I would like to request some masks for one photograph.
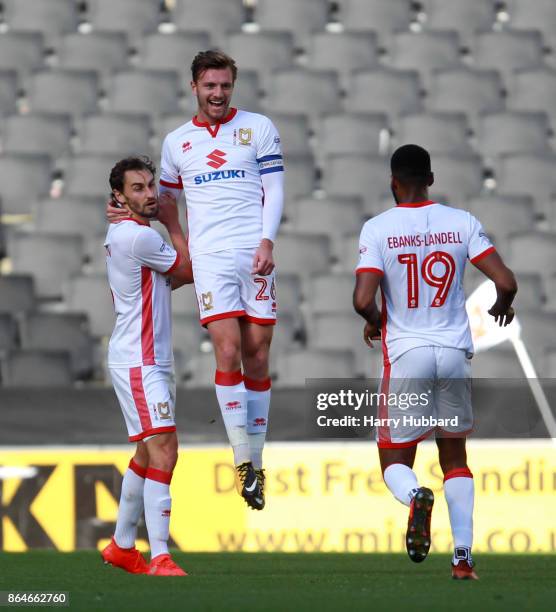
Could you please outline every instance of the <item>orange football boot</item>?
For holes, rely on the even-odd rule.
[[[452,578],[458,580],[477,580],[479,579],[473,568],[475,566],[466,560],[459,560],[455,566],[452,562]]]
[[[160,576],[187,576],[187,573],[174,562],[169,554],[161,554],[151,560],[146,573],[149,575]]]
[[[139,551],[135,547],[127,549],[120,548],[112,537],[111,542],[102,550],[101,555],[105,564],[110,564],[116,567],[119,567],[130,573],[137,574],[143,574],[147,572],[148,566],[145,560]]]

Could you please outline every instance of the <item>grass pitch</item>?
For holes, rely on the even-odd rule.
[[[60,553],[48,551],[34,551],[25,553],[0,553],[0,590],[57,590],[70,592],[70,609],[99,611],[150,610],[158,612],[177,610],[226,612],[307,611],[315,612],[352,610],[393,611],[408,608],[412,611],[511,611],[515,610],[540,611],[552,609],[556,600],[556,555],[478,555],[479,582],[459,582],[451,580],[449,555],[433,554],[422,564],[414,564],[403,554],[255,554],[235,553],[193,554],[175,553],[174,558],[191,574],[184,578],[159,578],[129,575],[121,570],[103,565],[97,552]]]

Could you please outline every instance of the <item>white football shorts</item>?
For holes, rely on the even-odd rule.
[[[379,424],[376,429],[378,448],[398,448],[411,447],[435,432],[438,437],[465,437],[473,429],[473,419],[471,397],[471,363],[464,350],[453,348],[430,346],[424,346],[410,349],[389,366],[384,366],[379,391],[385,395],[380,396],[378,411]]]
[[[226,318],[242,317],[249,321],[263,325],[275,325],[277,308],[275,277],[274,271],[266,276],[252,274],[253,260],[256,248],[245,249],[233,249],[194,256],[192,260],[193,273],[200,314],[200,322],[204,326],[213,321]]]
[[[127,368],[110,368],[112,383],[123,413],[127,428],[130,442],[145,440],[157,434],[176,431],[175,418],[175,409],[176,387],[174,371],[172,366],[164,367],[156,365]]]

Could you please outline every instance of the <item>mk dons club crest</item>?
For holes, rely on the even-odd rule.
[[[160,419],[162,420],[166,420],[171,419],[171,414],[170,409],[169,402],[159,402],[157,405],[157,411]]]
[[[211,291],[209,291],[209,292],[201,294],[201,308],[203,312],[209,311],[209,310],[213,309],[213,296]]]
[[[252,140],[252,128],[239,128],[238,136],[240,144],[245,145],[250,145]]]

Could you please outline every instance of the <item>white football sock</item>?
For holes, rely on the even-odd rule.
[[[470,552],[473,541],[473,517],[474,495],[474,482],[472,474],[468,468],[457,468],[445,474],[444,481],[444,492],[448,508],[450,521],[455,549],[468,549],[469,560],[471,557]],[[454,563],[459,558],[463,558],[463,551],[459,551],[459,554],[454,553]]]
[[[170,484],[172,473],[148,467],[146,475],[144,493],[145,520],[148,533],[152,559],[162,554],[168,554],[169,525],[171,510]]]
[[[247,390],[247,430],[251,459],[254,469],[262,469],[262,455],[266,437],[271,395],[271,380],[268,378],[261,380],[251,379],[245,376],[245,386]]]
[[[385,470],[383,476],[385,483],[396,499],[405,505],[409,506],[414,495],[419,486],[416,476],[412,469],[405,464],[395,463],[388,466]]]
[[[142,468],[131,459],[129,466],[123,476],[121,493],[115,530],[114,539],[117,545],[121,548],[134,548],[137,532],[137,525],[143,511],[143,494],[145,479],[146,468]]]
[[[247,430],[247,395],[241,371],[231,372],[221,372],[216,370],[215,385],[216,393],[229,441],[232,447],[234,455],[234,462],[236,466],[251,460]]]

